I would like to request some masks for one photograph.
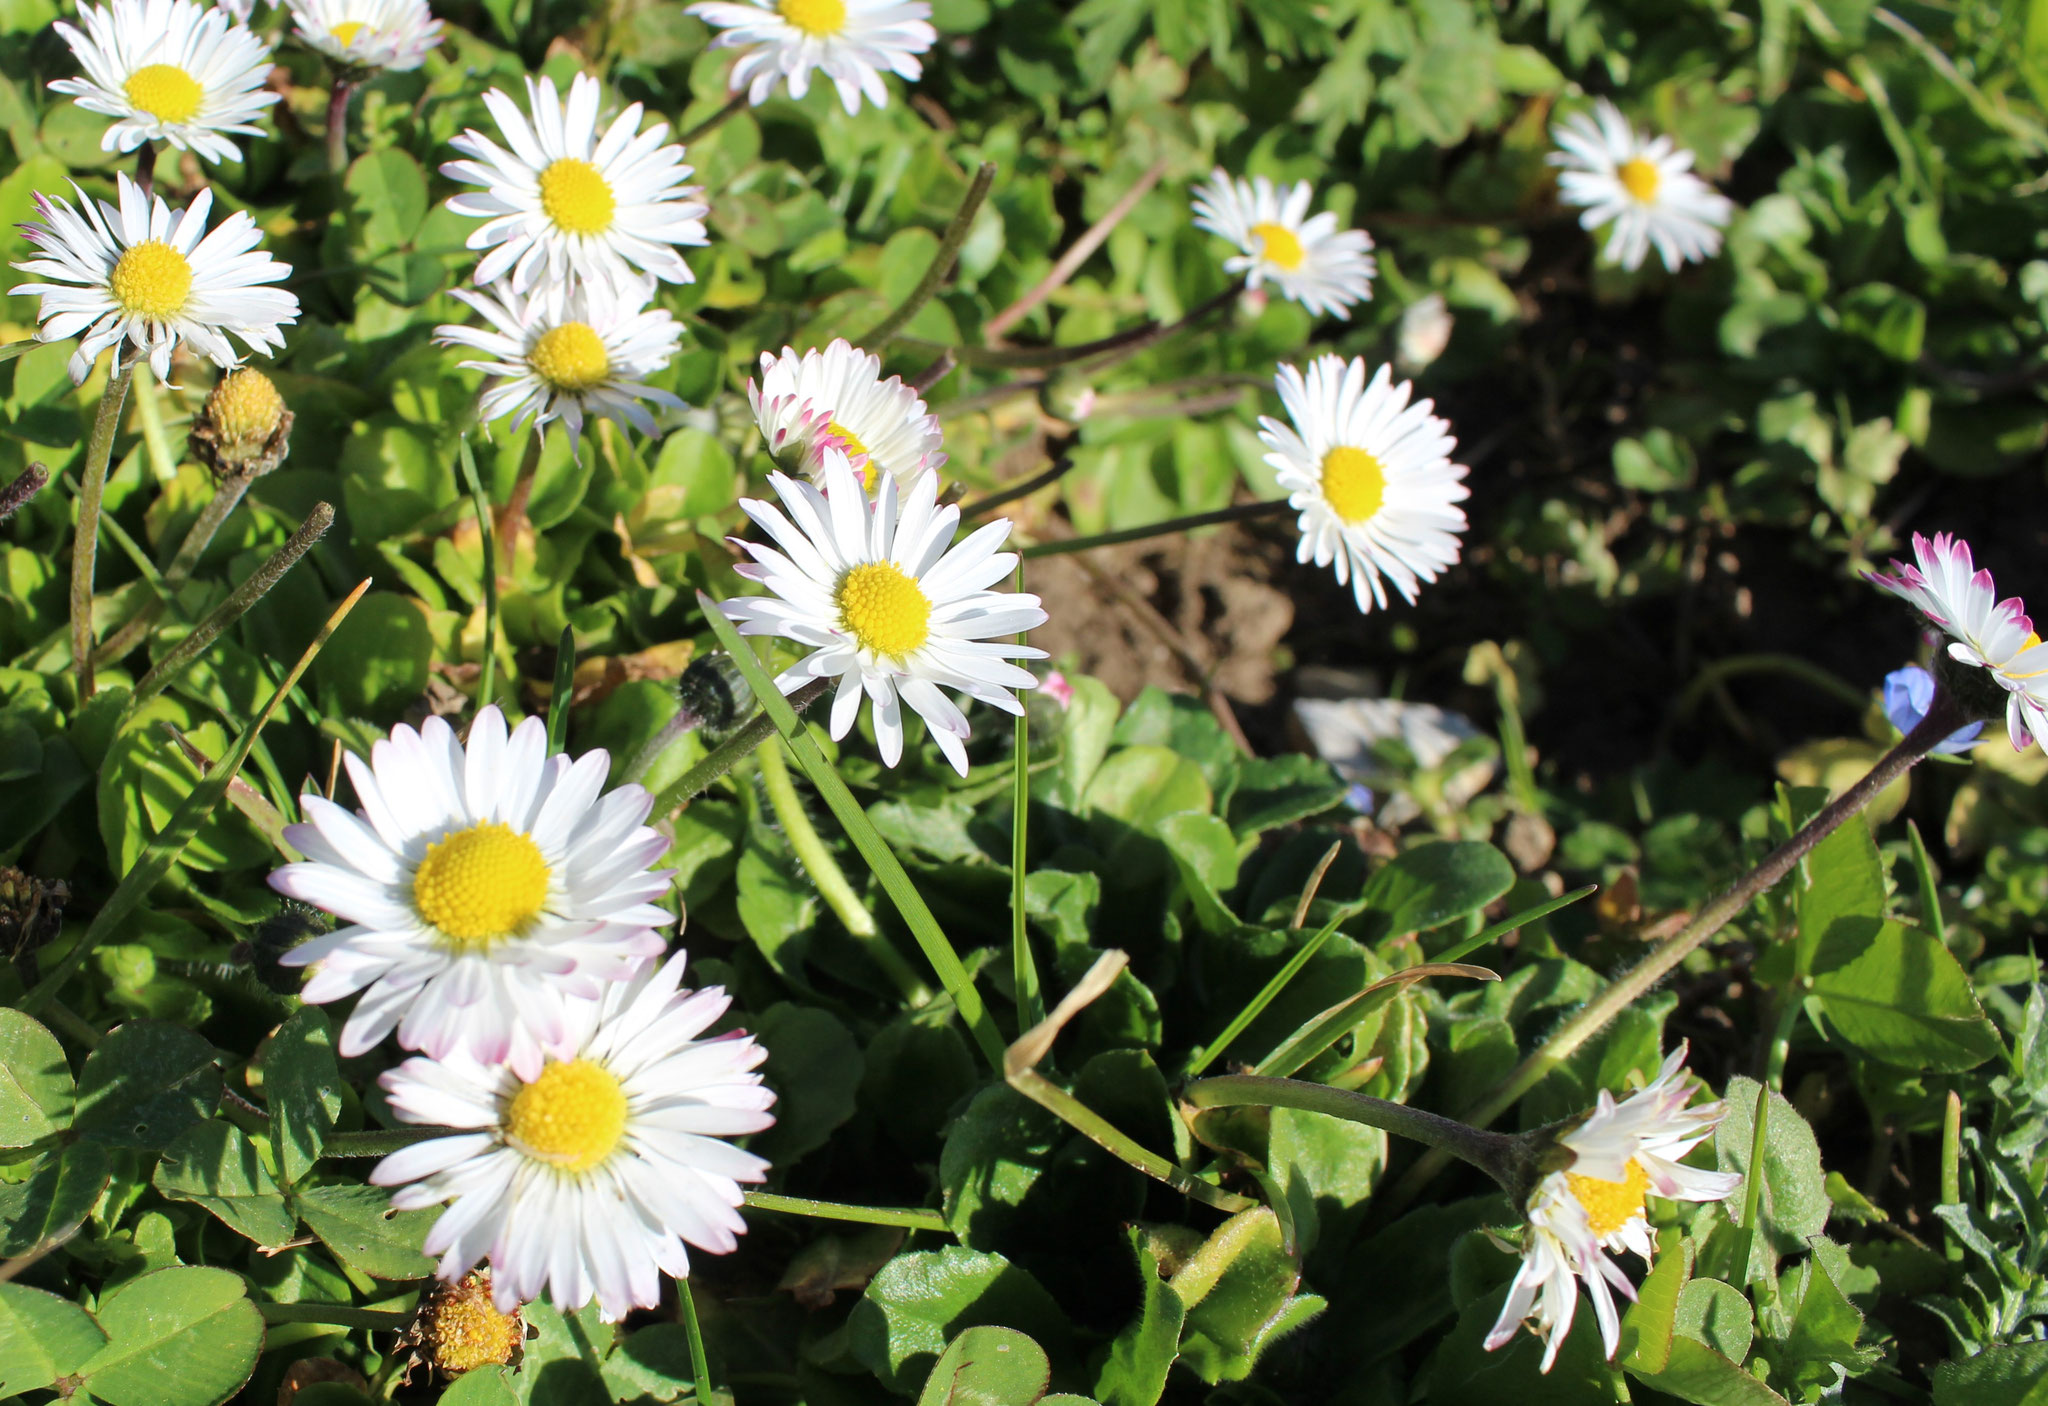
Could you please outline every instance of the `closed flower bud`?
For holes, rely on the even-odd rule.
[[[222,377],[208,397],[190,435],[193,453],[221,476],[257,476],[275,469],[288,452],[288,439],[293,417],[271,379],[253,368],[240,368]]]

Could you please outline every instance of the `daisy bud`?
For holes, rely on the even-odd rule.
[[[291,451],[292,415],[269,377],[247,365],[220,378],[192,426],[191,453],[221,478],[255,478],[276,468]]]
[[[677,681],[676,692],[683,709],[695,720],[694,726],[714,736],[727,730],[753,710],[754,698],[752,690],[729,655],[720,651],[692,661]]]
[[[477,1268],[453,1283],[438,1285],[421,1300],[415,1319],[400,1339],[401,1350],[410,1350],[412,1365],[426,1365],[437,1377],[452,1378],[485,1366],[517,1366],[523,1354],[525,1326],[519,1306],[502,1313],[494,1303],[490,1271]]]

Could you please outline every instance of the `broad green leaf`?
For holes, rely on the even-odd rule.
[[[516,1400],[524,1406],[607,1406],[613,1396],[601,1379],[602,1366],[617,1335],[613,1326],[602,1323],[595,1302],[565,1315],[543,1297],[526,1306],[525,1317],[535,1334],[528,1340],[520,1368],[509,1380]]]
[[[405,1280],[423,1277],[433,1272],[433,1263],[419,1248],[440,1210],[431,1208],[401,1212],[392,1210],[387,1193],[366,1185],[300,1187],[293,1195],[291,1204],[309,1228],[347,1266],[376,1279]]]
[[[1883,867],[1866,818],[1859,814],[1850,818],[1822,840],[1805,860],[1807,883],[1800,895],[1798,910],[1799,968],[1810,972],[1823,939],[1837,919],[1853,916],[1880,920],[1886,915],[1886,894]]]
[[[75,1085],[61,1045],[45,1027],[23,1012],[0,1007],[0,1148],[23,1148],[70,1125]]]
[[[97,1203],[111,1180],[107,1150],[99,1143],[79,1142],[65,1147],[60,1154],[45,1155],[22,1181],[0,1183],[0,1258],[26,1254],[44,1244],[65,1239],[79,1226]]]
[[[107,1337],[87,1312],[74,1303],[49,1293],[12,1282],[0,1282],[0,1399],[51,1386],[58,1378],[72,1375],[106,1343]]]
[[[1363,1217],[1366,1204],[1387,1162],[1388,1138],[1384,1131],[1352,1121],[1290,1108],[1273,1108],[1269,1117],[1267,1166],[1291,1209],[1302,1256],[1324,1240],[1348,1247]]]
[[[1952,953],[1934,937],[1898,922],[1851,916],[1834,921],[1814,957],[1811,1009],[1817,1009],[1825,1029],[1872,1058],[1905,1069],[1950,1073],[1972,1068],[2003,1053],[2003,1045],[1979,1004],[1969,978]]]
[[[1844,1372],[1854,1377],[1868,1370],[1883,1355],[1879,1349],[1858,1345],[1864,1316],[1853,1307],[1829,1273],[1823,1256],[1815,1253],[1781,1281],[1785,1309],[1793,1315],[1789,1332],[1782,1340],[1767,1340],[1763,1351],[1772,1363],[1772,1380],[1794,1394],[1813,1401],[1840,1381]]]
[[[167,1148],[155,1172],[152,1184],[167,1197],[199,1204],[237,1232],[260,1245],[275,1247],[290,1239],[297,1223],[277,1186],[261,1162],[253,1145],[233,1125],[221,1120],[207,1120],[186,1130]]]
[[[1300,1265],[1285,1247],[1278,1217],[1263,1205],[1239,1213],[1217,1228],[1170,1280],[1171,1287],[1188,1306],[1181,1350],[1182,1361],[1209,1383],[1244,1379],[1268,1345],[1322,1311],[1325,1302],[1314,1295],[1299,1294]]]
[[[1243,839],[1317,815],[1341,803],[1349,787],[1326,761],[1300,753],[1286,753],[1276,757],[1244,759],[1239,765],[1237,784],[1228,802],[1228,819],[1233,830]]]
[[[74,1128],[80,1137],[119,1146],[161,1151],[189,1127],[211,1116],[220,1100],[221,1080],[215,1048],[191,1030],[157,1021],[133,1021],[118,1028],[89,1055],[79,1077]]]
[[[643,1327],[625,1338],[604,1360],[600,1375],[616,1399],[623,1402],[650,1400],[663,1403],[681,1401],[691,1393],[694,1369],[686,1330],[679,1324],[658,1323]]]
[[[1006,1327],[982,1326],[969,1328],[949,1343],[932,1370],[918,1398],[918,1406],[1034,1406],[1044,1396],[1050,1381],[1050,1364],[1043,1350],[1027,1335]]]
[[[986,1325],[1017,1327],[1060,1355],[1072,1339],[1066,1315],[1034,1277],[1001,1256],[958,1247],[901,1254],[876,1275],[846,1324],[852,1355],[891,1388],[905,1395],[918,1388],[949,1341],[967,1328]]]
[[[1127,747],[1113,754],[1095,771],[1083,799],[1084,808],[1134,827],[1150,828],[1169,815],[1184,812],[1208,812],[1213,798],[1198,766],[1167,747],[1146,745]]]
[[[979,1092],[948,1129],[940,1163],[940,1183],[947,1222],[965,1244],[986,1247],[999,1242],[1018,1217],[1018,1210],[1070,1134],[1058,1118],[1007,1085],[994,1085]]]
[[[1668,1363],[1662,1372],[1651,1374],[1631,1371],[1631,1375],[1656,1390],[1698,1406],[1788,1406],[1784,1397],[1734,1362],[1692,1338],[1680,1336],[1673,1339]]]
[[[314,662],[313,675],[324,697],[331,689],[333,698],[349,715],[376,718],[390,716],[425,689],[434,646],[427,616],[417,601],[388,592],[372,592],[363,597]],[[369,489],[366,493],[388,500],[400,496]],[[417,511],[423,513],[432,505],[421,505]]]
[[[289,1186],[301,1180],[315,1165],[341,1107],[342,1085],[328,1019],[318,1007],[302,1006],[270,1037],[263,1058],[263,1093],[273,1119],[272,1136],[284,1182]]]
[[[1787,1099],[1773,1090],[1770,1099],[1758,1215],[1770,1244],[1783,1254],[1804,1250],[1808,1240],[1824,1231],[1830,1209],[1818,1145],[1811,1128]],[[1754,1134],[1754,1117],[1760,1085],[1744,1075],[1729,1080],[1724,1096],[1728,1111],[1714,1134],[1718,1169],[1748,1174]],[[1723,1203],[1731,1219],[1739,1225],[1746,1191],[1741,1191]]]
[[[780,1167],[787,1167],[827,1142],[833,1131],[853,1117],[865,1065],[858,1042],[838,1018],[825,1010],[782,1002],[763,1010],[755,1024],[755,1034],[769,1054],[762,1075],[779,1094],[773,1127],[754,1138],[750,1148]]]
[[[1380,932],[1389,938],[1434,928],[1485,907],[1512,887],[1516,877],[1512,863],[1494,846],[1474,841],[1445,841],[1420,844],[1403,852],[1372,876],[1358,902],[1385,925]]]
[[[1622,1323],[1620,1345],[1616,1360],[1631,1372],[1655,1374],[1668,1365],[1680,1300],[1690,1272],[1690,1252],[1682,1233],[1672,1226],[1659,1233],[1656,1260],[1638,1288],[1637,1301],[1628,1309]]]
[[[360,233],[364,252],[377,255],[402,246],[414,239],[428,211],[428,190],[425,176],[415,159],[399,148],[385,147],[356,158],[345,176],[345,188],[350,198],[355,227]]]
[[[506,1368],[494,1366],[476,1369],[465,1373],[448,1386],[439,1397],[439,1406],[518,1406],[519,1399],[511,1384],[511,1375]],[[633,1400],[631,1396],[621,1396],[621,1400]]]
[[[1754,1312],[1747,1298],[1733,1285],[1716,1279],[1698,1278],[1686,1283],[1678,1297],[1673,1328],[1678,1336],[1693,1339],[1732,1361],[1746,1361],[1755,1334]]]
[[[2044,1406],[2048,1401],[2048,1343],[2037,1341],[1990,1346],[1976,1356],[1941,1363],[1933,1371],[1933,1406]]]
[[[1170,1370],[1177,1357],[1186,1312],[1182,1300],[1162,1275],[1158,1253],[1146,1234],[1133,1226],[1126,1233],[1136,1255],[1141,1297],[1136,1315],[1113,1337],[1094,1383],[1094,1393],[1105,1406],[1155,1406],[1164,1391]]]
[[[1204,930],[1215,934],[1227,933],[1239,924],[1222,897],[1238,883],[1238,861],[1236,841],[1229,826],[1217,816],[1198,813],[1169,815],[1158,823],[1155,831],[1167,846],[1196,919]]]
[[[79,1368],[87,1392],[110,1406],[213,1406],[233,1395],[249,1377],[265,1337],[261,1315],[246,1295],[241,1277],[221,1268],[172,1267],[145,1274],[116,1288],[101,1301],[97,1318],[109,1341]]]

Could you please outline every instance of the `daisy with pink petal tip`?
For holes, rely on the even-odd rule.
[[[601,748],[576,759],[546,753],[546,725],[530,717],[509,733],[498,708],[480,710],[465,746],[444,719],[430,717],[417,732],[402,724],[373,746],[368,764],[351,754],[344,758],[361,810],[352,812],[313,793],[300,798],[307,823],[286,827],[285,838],[306,857],[271,874],[272,888],[340,916],[348,925],[296,947],[281,961],[315,968],[301,998],[315,1005],[362,993],[339,1038],[341,1055],[361,1055],[395,1030],[400,1045],[441,1058],[463,1053],[487,1065],[505,1064],[529,1081],[572,1040],[577,1021],[612,983],[628,979],[666,946],[659,930],[675,920],[655,903],[669,889],[669,872],[650,870],[669,842],[644,824],[653,800],[632,784],[603,793],[610,762]]]
[[[826,449],[838,449],[861,474],[865,488],[872,494],[879,473],[887,472],[906,492],[925,470],[937,470],[947,461],[940,424],[916,391],[894,376],[882,380],[880,358],[837,338],[825,348],[798,353],[787,346],[779,356],[761,353],[759,380],[749,379],[748,398],[771,454],[787,468],[819,481]]]

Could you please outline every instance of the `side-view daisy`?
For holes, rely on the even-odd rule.
[[[632,103],[599,135],[597,119],[603,90],[594,76],[576,75],[565,106],[551,78],[526,79],[531,121],[501,89],[484,95],[509,151],[471,128],[449,143],[467,159],[444,163],[441,171],[456,181],[485,189],[451,198],[448,209],[486,222],[466,240],[470,249],[487,250],[473,277],[485,285],[509,274],[515,292],[574,277],[621,287],[633,281],[633,268],[666,282],[695,281],[677,247],[708,243],[703,217],[709,212],[698,188],[684,183],[691,172],[680,144],[663,144],[669,127],[660,121],[641,132],[642,104]]]
[[[379,1078],[400,1120],[463,1130],[395,1152],[370,1173],[373,1184],[400,1187],[391,1199],[398,1210],[451,1203],[426,1236],[425,1253],[439,1257],[438,1275],[451,1284],[488,1258],[494,1301],[503,1312],[547,1289],[554,1307],[567,1313],[595,1299],[608,1322],[660,1303],[660,1273],[685,1279],[691,1266],[686,1244],[710,1253],[729,1253],[743,1231],[741,1183],[764,1180],[769,1163],[722,1140],[772,1126],[774,1095],[753,1071],[767,1055],[755,1040],[742,1034],[700,1038],[731,1004],[723,989],[683,990],[681,952],[613,986],[573,1018],[564,1051],[530,1073],[494,1067],[461,1055],[442,1061],[412,1058]]]
[[[443,325],[436,330],[436,342],[471,347],[487,358],[460,363],[492,378],[479,409],[486,422],[512,413],[515,432],[531,421],[540,426],[560,418],[576,450],[586,415],[612,419],[651,435],[656,424],[640,401],[677,409],[684,403],[670,392],[646,385],[643,378],[665,367],[678,349],[682,328],[666,310],[646,307],[651,286],[636,281],[623,296],[608,285],[584,283],[525,295],[508,290],[454,291],[454,296],[481,314],[488,326]]]
[[[55,26],[84,71],[81,77],[52,81],[50,90],[73,96],[81,108],[117,119],[101,139],[104,150],[128,152],[148,141],[162,140],[216,162],[239,159],[239,149],[228,134],[259,135],[258,117],[281,97],[265,87],[271,65],[269,47],[228,13],[187,0],[113,0],[104,8],[81,4],[78,16],[82,29],[60,21]]]
[[[400,72],[416,70],[443,39],[443,23],[434,17],[425,0],[288,0],[300,41],[346,68]]]
[[[748,397],[770,452],[783,464],[816,479],[827,447],[844,453],[872,492],[878,472],[885,472],[907,490],[919,474],[945,464],[940,423],[916,392],[896,377],[880,380],[881,359],[837,338],[826,348],[798,354],[786,346],[780,356],[761,353],[759,381],[749,378]]]
[[[1251,180],[1233,179],[1219,168],[1193,194],[1194,224],[1232,242],[1241,252],[1225,260],[1225,271],[1243,275],[1249,288],[1271,280],[1285,296],[1317,314],[1347,319],[1350,306],[1369,298],[1376,265],[1371,237],[1362,230],[1339,230],[1337,215],[1328,211],[1309,217],[1313,188],[1304,180],[1284,192],[1262,175]]]
[[[339,1038],[342,1055],[362,1054],[395,1029],[400,1045],[441,1058],[463,1051],[486,1064],[504,1063],[528,1080],[539,1077],[545,1055],[571,1048],[577,1013],[665,947],[658,930],[674,920],[653,902],[667,891],[667,871],[649,871],[669,842],[642,823],[653,800],[631,784],[600,797],[609,768],[605,752],[547,756],[545,724],[530,716],[508,735],[502,713],[489,705],[477,713],[466,749],[443,718],[429,718],[417,732],[402,724],[374,745],[368,765],[350,753],[344,760],[362,810],[353,813],[312,793],[301,798],[307,822],[286,828],[286,839],[306,857],[271,874],[273,889],[343,917],[348,925],[298,946],[281,959],[287,965],[316,967],[301,996],[314,1004],[362,993]]]
[[[1945,532],[1929,538],[1917,533],[1912,537],[1915,565],[1893,560],[1891,573],[1871,572],[1866,579],[1912,604],[1951,638],[1948,655],[1960,664],[1986,669],[2005,692],[2008,735],[2016,751],[2037,741],[2048,751],[2048,652],[2018,596],[1999,600],[1990,571],[1975,567],[1969,544]]]
[[[1694,153],[1678,147],[1669,136],[1648,137],[1638,133],[1613,103],[1601,98],[1592,114],[1576,113],[1559,122],[1552,134],[1560,149],[1548,155],[1548,163],[1562,168],[1559,191],[1566,203],[1585,208],[1579,223],[1588,230],[1612,224],[1602,255],[1630,272],[1639,268],[1653,246],[1669,271],[1688,261],[1703,261],[1717,252],[1735,206],[1693,172]]]
[[[751,106],[765,102],[779,82],[795,100],[804,98],[814,69],[832,81],[849,116],[858,112],[863,94],[878,108],[887,104],[887,90],[880,75],[887,69],[912,82],[921,76],[920,56],[937,41],[925,0],[711,0],[690,6],[687,12],[720,31],[711,47],[742,49],[728,83],[733,92],[746,88]]]
[[[850,731],[864,693],[873,700],[876,737],[884,764],[897,765],[903,746],[902,702],[918,714],[954,769],[966,775],[969,722],[943,689],[949,689],[1016,715],[1023,707],[1010,690],[1035,688],[1034,676],[1008,660],[1045,658],[1045,652],[1000,639],[1037,627],[1048,619],[1037,596],[988,590],[1015,570],[1016,555],[997,550],[1012,529],[1008,519],[994,520],[953,545],[960,509],[936,507],[937,474],[924,473],[905,491],[884,474],[871,500],[843,451],[827,447],[817,488],[775,472],[769,480],[789,514],[764,501],[742,499],[740,506],[776,546],[732,539],[754,562],[737,569],[774,594],[725,601],[723,610],[748,635],[778,635],[813,650],[776,679],[785,694],[813,679],[838,679],[829,730],[836,740]]]
[[[1458,560],[1466,516],[1456,505],[1468,497],[1467,469],[1448,458],[1457,445],[1446,421],[1432,414],[1429,399],[1410,404],[1412,383],[1392,383],[1390,368],[1383,364],[1367,383],[1365,360],[1324,355],[1304,372],[1283,363],[1275,384],[1293,426],[1261,416],[1259,433],[1291,506],[1300,511],[1297,560],[1334,568],[1339,584],[1350,583],[1361,612],[1388,605],[1387,583],[1412,605],[1420,587]]]
[[[125,173],[117,173],[117,205],[94,200],[74,185],[80,206],[39,193],[33,198],[42,223],[25,223],[20,229],[41,256],[13,266],[51,281],[17,285],[9,293],[40,296],[38,340],[57,341],[78,335],[81,345],[68,364],[73,381],[83,383],[100,353],[127,340],[147,356],[157,378],[167,378],[174,349],[182,342],[225,369],[240,363],[228,333],[259,352],[283,347],[282,325],[295,322],[300,306],[292,293],[265,286],[288,278],[292,268],[257,250],[262,236],[249,213],[236,211],[208,234],[212,190],[203,188],[185,211],[173,213],[160,197],[147,196]]]
[[[1543,1176],[1525,1206],[1528,1224],[1523,1260],[1498,1320],[1484,1343],[1491,1350],[1508,1343],[1526,1318],[1546,1341],[1542,1370],[1549,1371],[1576,1315],[1576,1279],[1583,1280],[1592,1300],[1607,1355],[1611,1358],[1619,1346],[1620,1321],[1613,1294],[1635,1299],[1634,1285],[1608,1254],[1628,1249],[1648,1260],[1656,1248],[1646,1214],[1646,1196],[1696,1202],[1723,1200],[1741,1186],[1741,1176],[1686,1167],[1681,1160],[1713,1131],[1727,1110],[1717,1101],[1689,1108],[1693,1092],[1684,1043],[1663,1061],[1656,1079],[1621,1101],[1602,1089],[1595,1110],[1558,1137],[1558,1146],[1573,1155],[1569,1167]]]

